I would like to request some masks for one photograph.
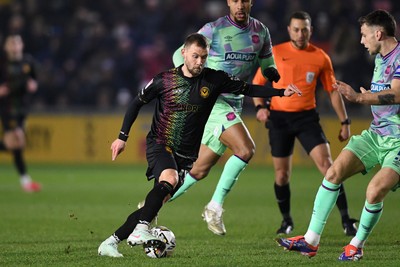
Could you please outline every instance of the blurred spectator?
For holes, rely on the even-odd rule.
[[[11,33],[17,33],[22,35],[26,43],[25,50],[36,58],[41,65],[38,79],[41,89],[35,98],[33,107],[37,110],[48,109],[66,110],[74,108],[110,110],[120,109],[136,91],[161,70],[172,67],[171,55],[184,37],[193,32],[205,23],[218,17],[227,12],[223,0],[119,0],[109,1],[71,0],[67,1],[1,0],[0,5],[0,46],[3,42],[5,36]],[[312,42],[318,44],[331,56],[338,78],[352,84],[361,84],[368,86],[369,80],[361,75],[369,72],[358,68],[372,68],[372,63],[366,53],[362,53],[359,42],[358,17],[371,10],[380,8],[389,10],[397,19],[400,15],[400,1],[386,0],[255,0],[253,8],[253,15],[269,26],[274,44],[287,41],[287,18],[294,10],[306,10],[314,19],[314,30]]]

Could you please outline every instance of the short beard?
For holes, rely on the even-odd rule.
[[[202,69],[198,69],[200,70],[198,71],[197,72],[198,68],[191,68],[193,69],[188,69],[188,70],[192,75],[192,76],[196,77],[195,76],[201,75],[200,74],[202,71]]]

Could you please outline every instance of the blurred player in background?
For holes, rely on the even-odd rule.
[[[170,198],[182,184],[186,174],[192,167],[193,163],[197,158],[205,125],[215,103],[221,93],[245,94],[251,96],[289,96],[296,92],[300,93],[295,86],[291,85],[285,90],[276,90],[270,87],[250,85],[243,81],[222,71],[218,71],[204,67],[208,55],[209,47],[207,40],[203,35],[196,33],[187,36],[182,52],[184,64],[176,68],[165,71],[154,77],[139,93],[130,104],[124,118],[119,137],[111,144],[112,156],[113,161],[124,150],[130,129],[138,115],[141,107],[156,98],[156,109],[154,113],[151,129],[146,138],[146,154],[148,163],[147,176],[148,180],[155,179],[154,186],[147,195],[143,206],[129,215],[125,223],[100,245],[98,249],[98,254],[103,256],[122,257],[117,248],[120,241],[127,239],[129,245],[136,245],[153,243],[158,246],[159,239],[152,235],[149,230],[150,223],[155,217],[161,208],[164,202]]]
[[[227,160],[211,200],[205,207],[202,216],[208,225],[208,229],[218,235],[224,235],[226,230],[222,217],[224,200],[237,181],[240,174],[248,164],[255,152],[255,145],[249,133],[240,116],[242,111],[243,95],[224,94],[219,97],[208,120],[203,137],[198,158],[190,172],[186,175],[183,186],[177,192],[172,199],[177,198],[198,181],[206,177],[212,168],[223,154],[228,146],[234,154]],[[198,31],[210,41],[210,54],[207,61],[207,66],[211,68],[224,71],[245,81],[250,81],[259,65],[268,78],[274,81],[279,80],[279,75],[276,70],[268,28],[255,18],[250,17],[250,13],[253,2],[252,0],[226,0],[229,7],[229,14],[205,25]],[[175,53],[173,58],[175,66],[182,64],[181,47]]]
[[[295,96],[289,99],[270,99],[270,105],[266,105],[265,99],[255,98],[254,102],[257,112],[257,120],[265,123],[268,130],[275,175],[274,191],[283,220],[276,234],[288,234],[292,231],[294,226],[290,211],[290,201],[291,194],[289,184],[292,168],[292,156],[296,137],[312,159],[323,176],[332,163],[332,159],[328,141],[319,122],[319,116],[316,110],[316,85],[319,78],[325,90],[329,95],[332,106],[340,120],[338,137],[341,142],[348,139],[350,135],[350,122],[341,96],[333,87],[335,80],[333,68],[329,56],[321,49],[309,43],[312,32],[311,19],[308,13],[299,10],[291,15],[287,29],[291,41],[274,46],[273,51],[278,70],[281,75],[281,80],[274,85],[281,86],[291,83],[297,83],[305,94],[301,98]],[[354,236],[357,230],[354,223],[358,220],[349,218],[346,195],[342,184],[337,203],[341,216],[343,229],[346,235]],[[263,85],[267,82],[259,69],[252,83]]]
[[[384,10],[377,10],[359,19],[361,30],[361,42],[371,55],[375,55],[375,67],[372,78],[370,92],[360,87],[361,93],[357,93],[348,84],[338,81],[336,86],[340,93],[350,101],[357,103],[370,105],[373,117],[370,127],[359,135],[352,136],[348,143],[328,170],[317,193],[314,203],[313,211],[308,229],[305,235],[291,238],[280,238],[276,241],[286,249],[296,251],[311,258],[317,253],[322,233],[330,213],[338,197],[341,184],[348,178],[360,172],[365,174],[379,164],[382,168],[374,174],[368,185],[366,192],[366,200],[361,215],[359,227],[357,232],[348,245],[344,247],[344,251],[338,258],[342,261],[352,261],[361,259],[363,255],[363,248],[367,239],[382,215],[384,198],[391,190],[395,191],[399,187],[400,161],[399,157],[400,151],[400,44],[395,38],[396,28],[396,22],[393,16]],[[388,242],[396,243],[396,238],[389,238]]]
[[[23,190],[27,192],[38,192],[41,188],[40,184],[34,182],[28,174],[26,165],[23,154],[26,141],[24,130],[24,125],[28,110],[30,95],[37,91],[38,85],[36,80],[35,65],[32,57],[23,53],[24,44],[20,35],[10,35],[5,40],[4,49],[6,53],[4,60],[0,61],[0,114],[3,133],[3,138],[0,142],[0,151],[10,151],[13,156],[15,165],[20,176],[20,182]]]

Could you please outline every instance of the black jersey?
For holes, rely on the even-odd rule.
[[[6,84],[9,90],[8,96],[0,97],[0,111],[9,113],[13,115],[19,115],[27,113],[28,100],[29,94],[27,90],[27,82],[29,78],[36,79],[36,75],[35,66],[33,58],[29,55],[24,55],[21,61],[0,60],[0,84]]]
[[[185,77],[180,66],[161,73],[154,77],[139,93],[137,98],[129,108],[125,116],[121,132],[125,134],[129,133],[130,127],[136,118],[140,105],[147,103],[156,98],[156,105],[150,132],[147,137],[155,140],[158,144],[162,144],[169,147],[174,152],[181,156],[188,157],[196,159],[197,157],[205,125],[213,107],[218,97],[221,93],[227,93],[251,95],[254,87],[222,71],[205,68],[199,76],[191,78]],[[283,95],[277,91],[271,88],[259,87],[263,89],[272,89],[270,90],[261,90],[269,93],[256,94],[262,96]]]

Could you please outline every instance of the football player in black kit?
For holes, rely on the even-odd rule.
[[[187,36],[182,53],[185,63],[178,67],[163,72],[154,77],[138,94],[133,100],[126,111],[119,137],[111,144],[112,156],[113,161],[124,150],[130,129],[138,114],[141,107],[156,98],[156,106],[150,131],[146,139],[147,145],[146,152],[148,167],[146,175],[149,180],[156,179],[155,185],[146,196],[144,206],[130,214],[125,223],[116,230],[114,234],[101,243],[98,249],[98,254],[103,256],[122,257],[117,248],[120,241],[127,239],[128,244],[132,246],[147,243],[161,246],[161,241],[150,233],[149,224],[157,214],[163,205],[183,183],[182,179],[191,168],[198,155],[202,136],[205,125],[218,96],[222,93],[244,94],[250,96],[290,96],[295,93],[302,94],[295,85],[290,85],[285,89],[277,90],[271,87],[251,85],[223,72],[204,67],[208,55],[209,47],[206,39],[202,34],[195,33]]]
[[[40,191],[41,187],[39,183],[33,181],[28,174],[26,164],[23,155],[23,151],[25,147],[25,140],[24,125],[27,114],[30,94],[36,92],[38,85],[36,80],[36,76],[33,57],[23,54],[24,45],[20,35],[15,34],[7,37],[4,44],[5,56],[0,62],[0,115],[3,134],[3,138],[0,142],[0,151],[10,151],[13,155],[15,165],[20,176],[20,181],[22,188],[25,192],[36,192]]]

